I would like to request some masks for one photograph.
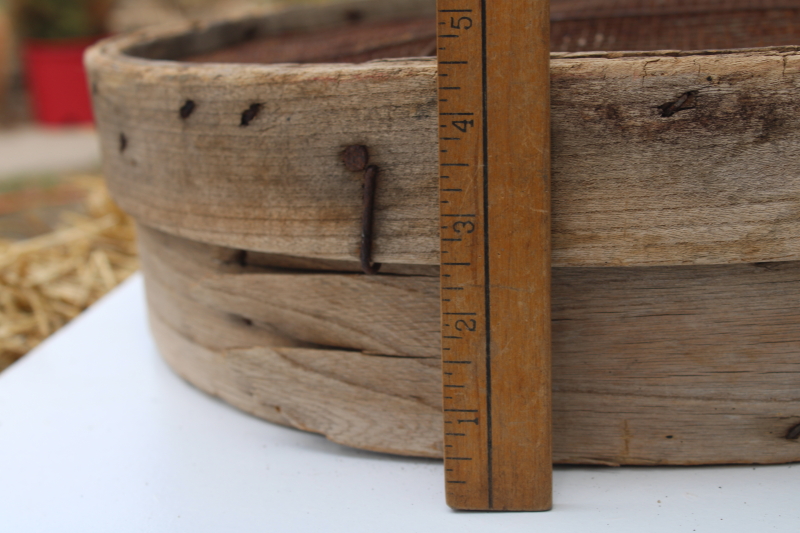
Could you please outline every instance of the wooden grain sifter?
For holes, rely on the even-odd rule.
[[[442,457],[442,409],[440,361],[437,111],[434,4],[428,0],[372,1],[255,14],[245,19],[142,32],[105,41],[88,52],[87,60],[107,179],[118,203],[138,220],[152,329],[163,356],[178,373],[199,388],[265,420],[323,434],[335,442],[370,450],[423,457]],[[553,454],[558,464],[669,465],[800,462],[800,46],[799,7],[778,0],[738,1],[552,0],[551,50],[553,307]],[[353,145],[368,147],[370,159],[382,169],[375,206],[373,259],[383,265],[379,276],[362,275],[359,266],[363,178],[347,169],[341,155]]]

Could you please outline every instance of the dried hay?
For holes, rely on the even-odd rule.
[[[0,371],[24,355],[137,270],[138,264],[133,221],[111,201],[101,177],[87,176],[75,179],[79,185],[86,188],[85,214],[69,213],[64,216],[64,225],[51,233],[16,242],[0,241]]]

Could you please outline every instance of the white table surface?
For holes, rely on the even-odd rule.
[[[550,513],[457,513],[444,505],[442,465],[438,461],[400,458],[347,449],[316,436],[266,423],[238,411],[198,391],[174,375],[160,359],[147,330],[142,281],[138,275],[0,376],[0,532],[321,532],[552,532],[733,532],[800,531],[800,465],[757,467],[647,468],[556,467],[554,508]]]

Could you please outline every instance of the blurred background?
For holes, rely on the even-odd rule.
[[[104,36],[154,25],[237,15],[255,7],[279,6],[272,0],[0,0],[0,372],[9,366],[138,269],[133,224],[109,199],[100,172],[100,156],[82,64],[83,50]]]

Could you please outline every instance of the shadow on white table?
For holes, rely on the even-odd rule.
[[[655,468],[557,467],[555,475],[555,509],[548,513],[456,513],[444,506],[442,462],[394,457],[349,449],[316,436],[266,423],[238,411],[194,389],[172,373],[160,359],[147,329],[142,281],[138,274],[0,377],[0,532],[321,532],[538,532],[724,532],[800,531],[800,466]]]

